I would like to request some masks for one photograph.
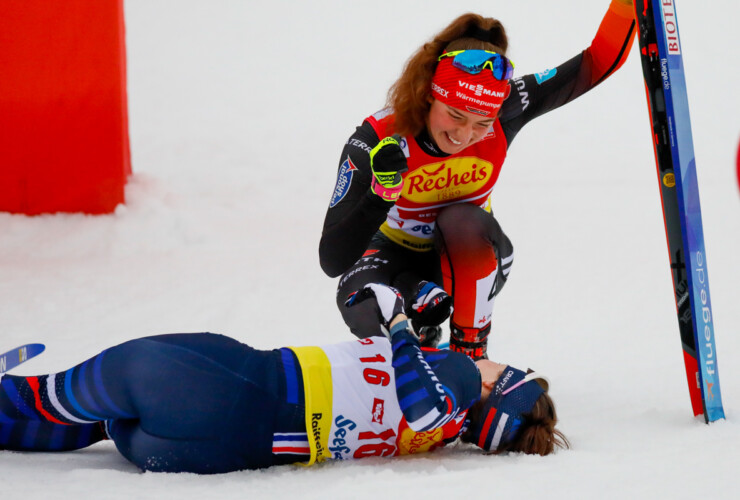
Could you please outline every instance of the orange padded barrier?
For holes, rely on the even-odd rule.
[[[0,5],[0,211],[30,214],[61,212],[108,213],[124,200],[124,187],[131,170],[127,108],[123,0],[1,0]]]

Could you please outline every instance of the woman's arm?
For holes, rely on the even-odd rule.
[[[343,150],[337,175],[337,180],[326,215],[319,247],[320,264],[325,273],[331,277],[335,277],[343,273],[359,259],[367,248],[371,238],[386,219],[388,212],[394,203],[384,200],[370,190],[372,175],[370,164],[369,152],[380,141],[370,124],[366,121],[349,139]]]
[[[464,354],[450,351],[436,351],[427,357],[421,351],[418,338],[411,330],[404,309],[404,299],[396,289],[383,284],[371,283],[351,295],[345,304],[350,307],[370,298],[376,300],[378,319],[391,342],[392,352],[392,364],[394,371],[397,398],[404,417],[412,430],[422,432],[442,426],[471,406],[481,396],[481,376],[476,364]],[[430,363],[438,368],[431,368]]]
[[[480,398],[481,386],[480,374],[474,362],[466,356],[450,351],[439,351],[430,355],[436,358],[437,364],[444,365],[446,374],[452,376],[442,378],[432,367],[420,349],[418,338],[409,331],[405,315],[398,315],[391,324],[391,339],[393,354],[392,364],[395,375],[397,396],[402,411],[410,428],[415,431],[422,432],[442,426],[467,409]]]
[[[557,67],[539,73],[511,79],[512,91],[502,107],[499,118],[509,144],[524,125],[533,119],[557,108],[575,99],[597,86],[623,65],[628,56],[635,37],[636,29],[632,0],[613,0],[590,46],[581,53]]]

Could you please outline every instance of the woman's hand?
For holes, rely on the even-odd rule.
[[[406,319],[403,298],[398,290],[390,286],[377,283],[371,283],[366,285],[361,289],[349,295],[345,303],[346,307],[351,307],[371,297],[375,298],[378,307],[377,311],[379,321],[386,331],[390,331],[390,327],[396,323]]]
[[[407,161],[404,153],[399,143],[401,139],[399,135],[383,138],[370,152],[370,160],[373,176],[371,188],[374,193],[387,201],[395,202],[400,195],[403,185],[403,178],[401,174],[408,170]]]

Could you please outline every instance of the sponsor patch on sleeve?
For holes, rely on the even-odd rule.
[[[338,204],[346,195],[350,188],[354,173],[358,169],[351,161],[349,155],[346,160],[342,164],[338,172],[338,176],[333,195],[329,207],[332,208]]]
[[[557,68],[552,68],[554,69],[549,69],[535,74],[536,82],[541,85],[546,81],[554,77],[557,72]]]
[[[406,158],[410,158],[410,154],[408,142],[406,138],[404,137],[403,136],[399,142],[399,145],[401,148]]]

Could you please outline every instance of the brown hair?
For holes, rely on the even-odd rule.
[[[558,420],[553,402],[548,393],[544,392],[537,400],[533,409],[530,413],[522,414],[522,423],[515,439],[508,443],[502,445],[493,453],[497,454],[509,451],[545,456],[553,452],[557,446],[564,449],[570,448],[570,443],[561,431],[555,428]],[[469,418],[474,421],[480,417],[485,403],[478,401],[469,411]],[[463,442],[473,442],[472,429],[469,429],[462,437]]]
[[[544,392],[538,399],[531,413],[522,415],[523,421],[517,434],[516,439],[499,448],[496,453],[508,451],[522,452],[528,454],[548,455],[554,451],[555,447],[566,449],[570,447],[570,443],[561,431],[555,428],[557,420],[554,404],[548,393]]]
[[[503,25],[496,19],[483,17],[473,13],[467,13],[457,18],[430,41],[424,44],[407,62],[401,75],[389,90],[386,104],[394,110],[394,117],[392,126],[393,132],[406,136],[415,136],[422,131],[425,126],[427,114],[431,104],[430,95],[431,82],[438,62],[438,58],[444,51],[475,49],[491,50],[505,55],[508,45],[508,39]],[[469,33],[477,28],[489,32],[490,42],[472,36],[479,36],[480,32],[475,35]]]

